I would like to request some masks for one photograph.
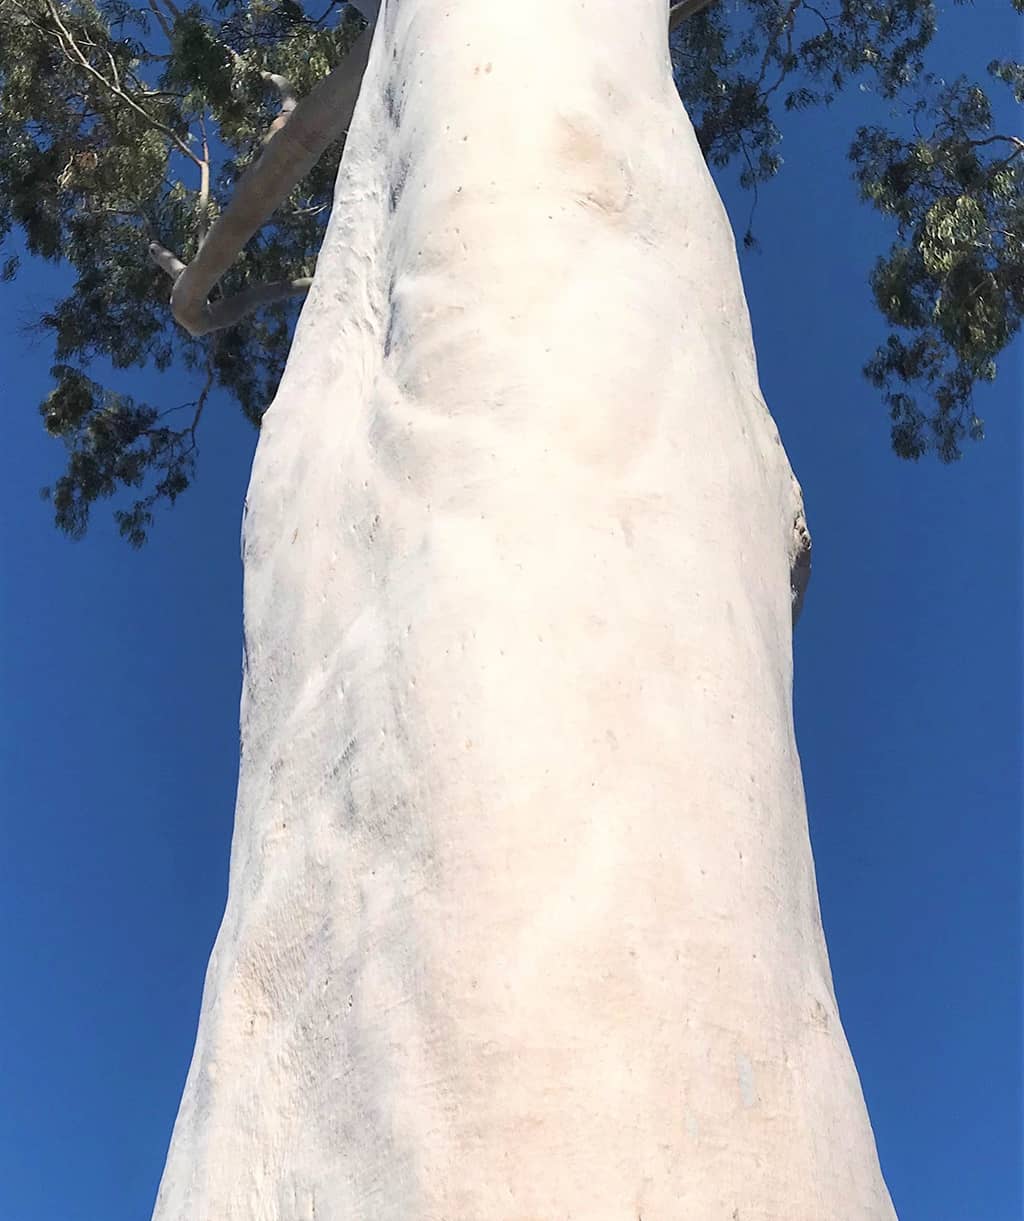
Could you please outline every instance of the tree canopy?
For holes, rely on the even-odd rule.
[[[135,546],[145,541],[158,501],[173,502],[193,479],[202,409],[215,386],[228,393],[256,426],[279,380],[299,303],[315,268],[345,135],[315,117],[316,100],[339,79],[355,98],[367,1],[207,0],[182,8],[177,0],[0,0],[0,236],[3,279],[20,272],[16,251],[70,266],[71,290],[33,323],[54,344],[53,388],[39,408],[46,429],[67,447],[67,467],[49,491],[57,525],[74,538],[84,534],[95,502],[114,496],[120,533]],[[1024,102],[1024,64],[994,59],[986,83],[938,78],[925,61],[937,20],[934,0],[682,0],[667,15],[675,79],[709,166],[738,168],[741,183],[754,193],[780,170],[780,135],[787,113],[829,103],[854,80],[888,103],[891,123],[850,132],[852,175],[863,200],[892,221],[893,241],[870,272],[871,288],[890,333],[863,369],[890,413],[893,449],[904,458],[959,459],[964,442],[984,434],[972,402],[975,385],[995,378],[996,359],[1019,330],[1024,302],[1024,138],[995,129],[989,89],[1007,89]],[[318,144],[297,185],[273,173],[272,161],[298,124],[313,122]],[[122,369],[174,370],[163,401],[143,401],[106,386]],[[242,241],[222,259],[224,232],[240,195],[267,193],[273,215],[242,226]],[[175,401],[183,369],[198,388],[192,402]],[[203,263],[205,275],[186,308],[183,287]]]

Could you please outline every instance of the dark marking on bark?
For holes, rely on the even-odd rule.
[[[401,122],[403,109],[402,100],[397,92],[393,82],[389,82],[384,89],[382,99],[387,117],[392,126],[397,129]]]
[[[812,544],[803,509],[802,503],[796,513],[793,520],[790,580],[792,607],[792,621],[794,628],[800,615],[811,573],[811,556]]]
[[[383,355],[386,359],[390,354],[392,349],[393,329],[394,312],[393,308],[389,313],[388,323],[385,332],[383,344]]]

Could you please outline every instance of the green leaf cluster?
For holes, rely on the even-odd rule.
[[[146,256],[149,241],[159,241],[188,261],[245,168],[257,158],[282,99],[261,73],[285,75],[299,97],[341,61],[363,24],[347,5],[324,2],[315,13],[287,0],[218,0],[212,5],[180,8],[171,0],[0,0],[0,241],[17,229],[27,254],[67,265],[74,275],[71,290],[38,317],[33,326],[53,342],[55,388],[40,409],[48,427],[69,446],[66,470],[49,491],[57,525],[74,538],[84,534],[93,504],[127,488],[137,497],[129,509],[116,511],[121,531],[134,545],[144,541],[157,501],[173,502],[193,478],[197,434],[165,425],[166,406],[134,403],[86,375],[97,361],[118,371],[145,367],[189,372],[199,385],[226,391],[256,426],[273,395],[289,345],[296,307],[286,302],[269,306],[230,332],[195,341],[173,322],[168,306],[170,281]],[[227,296],[256,281],[311,275],[325,224],[341,145],[332,148],[262,231],[250,242],[217,290]],[[0,279],[12,280],[21,270],[18,255],[9,249],[0,258]]]
[[[45,489],[44,496],[52,501],[57,525],[74,539],[84,535],[93,502],[113,496],[119,488],[140,488],[146,481],[151,485],[147,493],[136,500],[130,509],[119,509],[114,513],[122,536],[135,546],[142,545],[153,519],[152,510],[158,499],[172,503],[188,486],[194,474],[195,426],[201,403],[189,428],[173,428],[152,406],[136,404],[130,397],[108,391],[73,367],[56,366],[52,371],[57,384],[39,408],[48,433],[65,441],[68,454],[67,469],[52,488]]]
[[[896,223],[896,242],[875,266],[870,281],[877,305],[893,330],[865,367],[867,378],[882,391],[891,414],[893,447],[900,456],[915,459],[932,450],[946,463],[960,458],[964,441],[983,437],[985,427],[973,408],[975,387],[996,377],[996,360],[1020,329],[1024,298],[1024,139],[993,131],[991,106],[984,88],[962,77],[948,85],[927,77],[912,110],[914,133],[904,138],[877,127],[860,128],[850,152],[862,198]],[[1021,65],[992,63],[989,73],[1020,90]]]
[[[911,84],[923,70],[923,54],[935,31],[935,8],[932,0],[844,0],[814,4],[799,0],[728,0],[711,4],[677,29],[670,43],[679,93],[693,122],[698,141],[710,165],[722,168],[739,158],[741,184],[754,190],[780,170],[781,121],[786,113],[829,103],[852,78],[869,77],[876,92],[889,99]]]
[[[973,409],[974,387],[995,377],[997,359],[1018,331],[1021,322],[1024,140],[993,131],[991,103],[983,86],[961,79],[948,86],[926,71],[924,57],[937,25],[932,0],[839,0],[835,3],[794,0],[737,0],[732,5],[713,4],[681,26],[671,42],[677,82],[705,156],[713,167],[740,160],[740,183],[754,191],[780,169],[781,124],[785,113],[831,102],[851,80],[907,113],[903,131],[868,126],[858,131],[849,155],[862,198],[896,223],[897,239],[870,276],[874,297],[892,332],[864,369],[871,384],[881,390],[891,415],[893,448],[900,457],[916,458],[931,450],[947,463],[961,456],[963,441],[983,437],[983,425]],[[1008,86],[1018,104],[1024,100],[1024,64],[997,60],[988,67],[991,78]],[[743,243],[755,245],[749,226]]]

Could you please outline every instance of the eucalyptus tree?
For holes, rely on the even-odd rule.
[[[241,768],[227,912],[210,962],[197,1043],[156,1209],[157,1219],[477,1216],[892,1218],[862,1097],[838,1016],[818,909],[791,713],[791,629],[807,579],[810,545],[799,489],[760,391],[731,232],[707,169],[737,159],[751,188],[777,171],[777,112],[825,102],[865,71],[883,98],[907,101],[909,131],[860,130],[850,153],[863,196],[895,220],[895,244],[872,273],[877,298],[895,332],[866,369],[888,400],[897,452],[954,458],[973,432],[971,393],[1020,324],[1020,139],[996,130],[981,86],[929,78],[922,61],[935,21],[930,3],[685,5],[406,0],[317,15],[293,7],[119,8],[15,0],[4,9],[4,206],[32,252],[73,261],[77,290],[46,317],[60,360],[44,418],[69,445],[70,468],[53,489],[59,524],[80,533],[92,502],[123,484],[148,490],[120,519],[130,541],[142,539],[157,498],[178,496],[190,477],[198,415],[213,384],[231,389],[261,428],[244,523],[246,649]],[[199,370],[203,385],[186,427],[92,380],[84,366],[97,356]],[[282,380],[265,412],[296,299],[307,296]],[[1021,67],[999,61],[991,73],[1020,93]]]

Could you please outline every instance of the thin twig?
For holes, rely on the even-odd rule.
[[[194,448],[196,444],[196,432],[214,380],[215,370],[213,358],[216,345],[216,339],[211,344],[208,354],[207,377],[202,390],[197,400],[194,415],[189,430]]]
[[[744,236],[744,243],[746,246],[748,238],[752,244],[755,240],[753,234],[753,222],[759,199],[758,183],[755,171],[746,142],[741,135],[739,140],[742,153],[751,176],[752,200],[746,232]]]
[[[163,32],[169,44],[172,42],[172,29],[166,18],[154,0],[148,0],[148,4]]]
[[[816,7],[805,2],[804,7],[819,18],[827,30],[831,33],[832,27],[830,20]]]
[[[973,147],[980,147],[999,142],[1011,143],[1015,148],[1015,154],[1024,151],[1024,139],[1016,136],[1000,134],[996,134],[983,139],[967,141]]]
[[[113,80],[115,87],[120,90],[121,88],[121,82],[116,63],[115,58],[109,50],[106,50],[106,55],[110,63]]]
[[[780,22],[779,31],[766,48],[757,82],[758,87],[763,84],[773,52],[777,51],[780,34],[785,31],[787,43],[786,52],[786,59],[792,55],[792,43],[793,21],[794,14],[801,4],[802,0],[791,0]],[[787,74],[784,68],[778,79],[762,96],[762,101],[776,91],[782,83]]]
[[[61,19],[59,14],[51,0],[46,0],[46,6],[57,27],[56,37],[70,62],[76,62],[110,92],[122,100],[145,120],[150,126],[159,131],[172,141],[183,154],[198,165],[200,162],[198,157],[172,129],[152,116],[127,93],[109,80],[97,70],[83,53],[72,35]]]

